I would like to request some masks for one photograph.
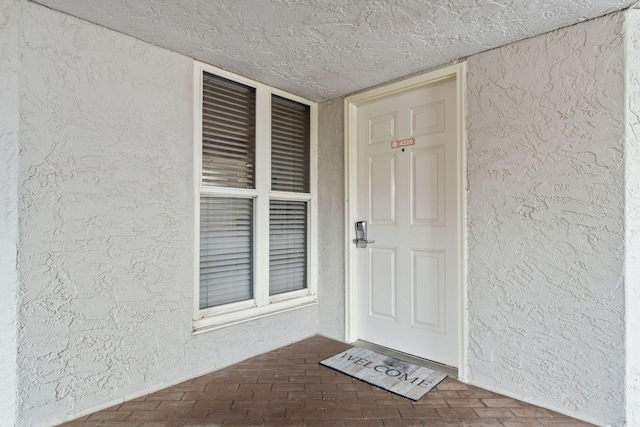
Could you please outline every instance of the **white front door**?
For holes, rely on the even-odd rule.
[[[358,338],[363,340],[451,366],[458,366],[458,286],[460,278],[460,223],[458,215],[458,190],[461,185],[457,165],[458,155],[456,78],[451,78],[358,106],[357,121],[357,220],[368,222],[368,239],[376,241],[356,250],[358,277]]]

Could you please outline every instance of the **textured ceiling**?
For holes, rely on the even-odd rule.
[[[191,57],[317,101],[327,100],[439,65],[475,53],[628,7],[638,0],[169,0],[37,0],[36,2]]]

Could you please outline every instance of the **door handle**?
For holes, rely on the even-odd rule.
[[[366,248],[368,243],[374,243],[375,241],[367,239],[367,221],[357,221],[355,225],[356,233],[356,238],[354,241],[358,248]]]

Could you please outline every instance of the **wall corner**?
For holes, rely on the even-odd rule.
[[[344,278],[345,260],[344,241],[346,237],[343,222],[345,208],[344,199],[344,144],[343,129],[344,125],[343,108],[343,97],[319,103],[318,110],[318,235],[318,334],[344,342],[345,302],[344,298],[345,288]]]
[[[626,349],[625,408],[627,426],[640,426],[640,341],[637,334],[640,329],[640,138],[640,12],[640,2],[625,13],[625,147],[624,151],[625,165],[625,318]]]
[[[0,288],[2,292],[0,300],[0,426],[14,426],[17,422],[17,311],[18,279],[17,264],[18,208],[19,114],[19,75],[20,67],[19,42],[21,7],[16,0],[0,0],[0,100],[0,175]]]

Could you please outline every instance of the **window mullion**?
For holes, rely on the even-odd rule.
[[[257,108],[256,125],[256,188],[258,195],[256,201],[256,228],[255,239],[256,249],[254,291],[255,300],[258,306],[268,305],[269,300],[269,196],[271,181],[270,159],[271,155],[271,94],[268,88],[258,87],[256,97]]]
[[[317,183],[318,175],[317,164],[318,142],[318,115],[317,104],[311,105],[311,117],[310,156],[310,191],[313,197],[309,202],[308,234],[309,236],[308,251],[310,260],[309,265],[309,276],[308,281],[309,291],[312,295],[317,293],[317,286],[318,264],[317,266],[318,252],[317,246],[318,238],[318,217],[317,194]]]

